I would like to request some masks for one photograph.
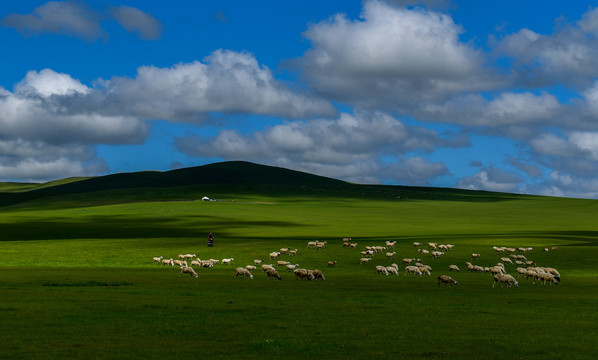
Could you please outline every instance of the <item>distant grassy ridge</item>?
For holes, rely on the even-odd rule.
[[[314,195],[326,197],[344,197],[368,199],[409,200],[497,201],[514,198],[519,198],[523,195],[443,188],[352,184],[344,181],[292,170],[240,161],[230,161],[163,172],[155,171],[145,171],[129,173],[121,173],[89,178],[71,178],[40,184],[0,183],[0,206],[9,206],[42,199],[67,202],[85,201],[88,206],[90,202],[110,203],[127,201],[195,199],[205,194],[214,196],[231,193],[247,193],[282,196],[287,195]]]

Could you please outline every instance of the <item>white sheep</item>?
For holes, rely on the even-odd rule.
[[[287,271],[293,271],[300,266],[298,265],[300,264],[287,264],[286,267]]]
[[[273,269],[269,269],[266,271],[267,279],[275,278],[276,279],[281,280],[281,277],[276,269],[272,268]]]
[[[453,264],[452,264],[450,265],[449,266],[449,271],[451,272],[453,271],[460,272],[460,270],[458,266]]]
[[[405,266],[405,276],[412,274],[419,276],[423,275],[422,274],[418,267],[409,265],[411,266]]]
[[[518,283],[517,281],[512,275],[508,274],[497,274],[495,275],[494,276],[494,282],[492,287],[494,288],[496,283],[498,282],[502,289],[502,284],[505,283],[507,284],[507,287],[511,287],[513,285],[518,288]]]
[[[550,282],[556,285],[558,285],[559,281],[557,280],[555,276],[550,273],[546,272],[542,272],[544,273],[540,273],[537,275],[538,281],[544,285],[547,283],[545,282]]]
[[[271,260],[279,258],[280,254],[280,252],[271,252],[269,255],[269,259]]]
[[[358,244],[359,243],[351,243],[349,244],[350,248],[356,248]]]
[[[399,272],[398,274],[398,269],[393,266],[387,266],[386,269],[389,274],[396,275],[398,276]]]
[[[168,259],[163,259],[162,261],[162,265],[165,265],[174,266],[174,263],[172,258]]]
[[[191,266],[195,266],[202,267],[201,260],[192,260],[191,262]]]
[[[297,254],[298,249],[293,249],[295,250],[289,250],[288,254],[290,255],[288,256],[296,256]]]
[[[458,282],[449,276],[445,275],[442,275],[438,276],[438,287],[440,287],[440,284],[443,283],[446,285],[451,284],[451,286],[459,284],[458,283]]]
[[[426,275],[431,276],[431,272],[430,271],[427,267],[423,266],[422,267],[418,267],[419,270],[423,277],[423,275]]]
[[[182,276],[183,273],[188,274],[197,278],[198,276],[198,275],[194,270],[192,267],[186,266],[181,266],[180,269],[180,275],[178,276]]]
[[[390,259],[391,258],[392,258],[396,255],[396,251],[392,252],[388,252],[386,253],[386,257]]]
[[[404,258],[402,261],[403,264],[409,264],[415,260],[416,259],[410,258]]]
[[[375,267],[377,275],[381,273],[387,275],[389,274],[385,266],[384,266],[379,265]]]
[[[245,268],[239,267],[235,269],[235,273],[234,277],[237,278],[238,278],[239,275],[247,277],[251,279],[253,279],[253,276],[249,270]]]
[[[158,257],[153,257],[153,262],[156,263],[160,264],[163,258],[162,256]]]
[[[334,267],[336,265],[337,261],[336,260],[334,261],[328,261],[328,267]]]
[[[275,269],[274,268],[272,264],[262,264],[262,267],[261,268],[263,272],[266,272],[271,269]]]
[[[251,272],[252,271],[256,269],[256,266],[252,265],[246,265],[245,268],[246,269]]]
[[[279,260],[278,262],[277,260],[277,265],[278,267],[285,266],[290,264],[290,262],[286,261]]]
[[[473,260],[477,260],[481,255],[478,253],[472,253],[471,256]]]
[[[413,245],[414,248],[420,247],[422,244],[418,242],[414,242]]]
[[[265,261],[262,259],[255,259],[254,262],[255,265],[259,265],[263,263]]]
[[[369,263],[371,260],[371,258],[360,258],[360,264]]]
[[[313,271],[313,279],[317,281],[318,280],[326,281],[324,275],[321,270],[317,269],[316,269],[314,270]]]
[[[396,246],[396,241],[386,241],[386,247],[389,248],[394,248],[395,244]]]
[[[316,247],[318,242],[316,241],[311,241],[307,243],[307,247],[310,248],[314,248]]]

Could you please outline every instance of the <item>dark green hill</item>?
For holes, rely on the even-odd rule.
[[[318,196],[367,198],[410,199],[441,199],[479,201],[498,200],[517,195],[441,188],[373,185],[360,185],[298,171],[241,161],[230,161],[163,172],[155,171],[147,171],[128,173],[121,173],[91,178],[69,179],[42,184],[22,186],[13,185],[0,188],[0,207],[44,199],[61,202],[113,203],[117,202],[138,201],[194,199],[198,197],[198,191],[229,194],[242,193],[265,194],[269,195],[312,194]]]

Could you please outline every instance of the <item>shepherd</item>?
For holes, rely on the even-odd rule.
[[[213,247],[214,236],[211,231],[208,236],[208,241],[207,243],[208,247]]]

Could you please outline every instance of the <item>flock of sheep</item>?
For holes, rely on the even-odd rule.
[[[531,279],[534,285],[538,281],[541,285],[552,284],[558,284],[560,280],[560,274],[555,268],[538,266],[534,261],[528,260],[525,254],[534,249],[519,247],[520,248],[498,247],[494,246],[494,251],[500,258],[496,265],[484,267],[470,262],[464,262],[469,272],[488,273],[492,275],[494,280],[493,287],[498,283],[502,288],[504,283],[509,287],[518,287],[519,283],[515,277],[523,277],[527,280]],[[293,257],[297,255],[298,249],[282,248],[268,254],[268,259],[276,262],[265,264],[263,259],[255,259],[252,265],[234,268],[234,278],[240,278],[254,279],[253,271],[260,267],[268,279],[282,280],[279,269],[292,272],[296,280],[326,280],[322,270],[300,268],[298,264],[294,264],[289,261]],[[211,268],[219,263],[228,267],[235,258],[215,259],[200,259],[194,254],[179,254],[177,259],[160,257],[153,257],[153,262],[165,266],[179,266],[179,276],[186,275],[199,277],[194,268]],[[366,246],[360,253],[359,264],[369,264],[376,257],[383,253],[387,261],[394,258],[397,253],[394,249],[397,241],[386,241],[385,246]],[[452,251],[456,245],[448,244],[427,243],[427,250],[424,245],[418,242],[414,242],[413,247],[417,252],[417,256],[427,256],[433,260],[441,258],[447,253]],[[405,276],[431,276],[432,267],[424,264],[421,258],[404,257],[402,261]],[[375,265],[375,274],[392,275],[400,275],[399,264],[393,263],[389,266]],[[458,285],[457,281],[450,276],[442,274],[438,276],[438,286],[443,284]],[[327,241],[309,241],[306,248],[321,250],[326,248]],[[352,243],[352,238],[343,238],[343,248],[356,249],[358,243]],[[505,264],[516,266],[515,276],[507,273]],[[461,272],[460,268],[454,264],[448,266],[448,272]],[[471,253],[471,260],[475,262],[482,256],[478,253]],[[336,261],[330,260],[327,267],[332,267],[336,266]],[[282,260],[282,255],[288,259]],[[558,250],[555,246],[551,250]],[[550,251],[546,247],[543,251]]]

